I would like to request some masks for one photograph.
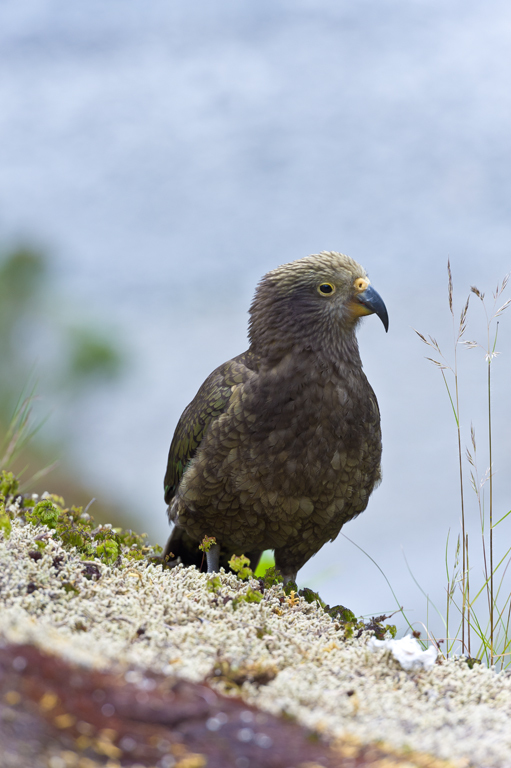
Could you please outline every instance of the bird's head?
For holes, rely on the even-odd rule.
[[[259,283],[250,311],[249,335],[252,346],[264,355],[281,356],[296,347],[343,357],[356,349],[355,328],[361,317],[375,313],[388,331],[388,317],[385,305],[378,293],[373,289],[363,267],[346,255],[334,252],[321,252],[281,266],[267,273]]]

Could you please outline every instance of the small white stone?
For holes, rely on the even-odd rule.
[[[128,736],[124,736],[119,743],[120,748],[124,751],[130,751],[134,750],[137,745],[137,743],[132,737]]]
[[[256,745],[262,748],[269,748],[273,745],[273,740],[267,734],[261,733],[257,733],[254,738]]]
[[[220,721],[215,717],[210,717],[206,722],[206,728],[210,731],[216,731],[220,729],[221,725]]]
[[[438,651],[434,646],[430,646],[427,650],[423,650],[417,640],[410,635],[407,635],[398,640],[393,639],[379,640],[373,637],[368,641],[368,648],[372,651],[379,649],[390,650],[393,656],[406,671],[422,669],[428,670],[432,668],[436,661],[438,655]]]

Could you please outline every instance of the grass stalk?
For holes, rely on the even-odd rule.
[[[458,473],[461,513],[461,533],[457,541],[452,572],[450,572],[448,559],[449,535],[446,546],[446,569],[447,577],[445,626],[447,635],[447,656],[453,648],[449,638],[453,607],[459,612],[461,636],[459,640],[464,653],[472,654],[473,636],[477,636],[480,646],[477,653],[492,667],[498,659],[501,667],[511,663],[511,640],[510,633],[511,615],[511,594],[502,604],[501,595],[505,576],[511,563],[511,547],[496,565],[493,529],[510,514],[511,510],[494,523],[492,410],[492,377],[491,364],[497,355],[498,319],[511,302],[510,298],[497,310],[497,300],[506,287],[510,275],[504,278],[493,294],[493,310],[489,313],[483,293],[472,285],[471,290],[482,302],[486,320],[486,342],[485,347],[474,341],[461,340],[465,332],[470,293],[461,314],[457,328],[453,306],[453,286],[451,268],[448,260],[448,297],[453,326],[453,340],[454,356],[452,365],[446,360],[436,340],[431,336],[426,337],[416,331],[422,341],[435,350],[439,359],[427,358],[440,369],[456,423],[458,454]],[[466,458],[473,469],[471,473],[471,483],[477,498],[481,531],[481,546],[484,582],[480,589],[474,590],[470,577],[470,560],[464,491],[464,465],[462,449],[458,365],[458,346],[461,342],[469,348],[481,348],[484,352],[487,365],[486,400],[489,468],[480,482],[477,468],[475,431],[471,426],[471,437],[473,454],[466,448]],[[484,591],[487,599],[488,621],[481,623],[475,611],[475,603]],[[483,487],[489,481],[489,502],[487,511],[485,507]],[[446,376],[447,370],[453,375],[452,391]],[[497,319],[495,334],[492,340],[492,324]],[[460,605],[456,597],[458,588],[461,593]],[[497,585],[497,573],[500,569],[499,580]],[[505,663],[507,655],[510,661]],[[507,564],[501,569],[507,559]]]
[[[490,662],[493,666],[495,651],[495,626],[494,615],[495,603],[493,558],[494,554],[493,539],[493,467],[492,422],[491,377],[491,363],[497,355],[496,348],[499,324],[497,319],[495,335],[491,345],[491,329],[492,321],[500,316],[504,310],[508,307],[511,300],[507,300],[500,308],[496,309],[497,300],[506,287],[510,275],[506,276],[493,294],[493,314],[489,317],[485,299],[485,294],[472,285],[471,290],[481,301],[486,319],[487,340],[485,354],[487,365],[487,406],[488,428],[489,476],[489,565],[490,572],[488,601],[490,608]],[[475,342],[467,342],[468,347],[473,348],[481,346]]]
[[[20,455],[28,444],[39,431],[46,421],[47,417],[43,419],[34,425],[33,420],[33,404],[37,400],[36,391],[37,381],[32,384],[28,384],[21,393],[14,407],[12,415],[4,436],[0,443],[0,471],[12,469],[12,464]],[[49,473],[58,465],[59,461],[55,461],[37,472],[31,477],[20,485],[20,488],[26,488]],[[27,467],[16,472],[17,477],[21,478]]]
[[[493,667],[494,659],[494,579],[493,556],[493,475],[492,452],[492,429],[491,406],[491,359],[488,359],[487,367],[488,381],[488,428],[489,462],[490,471],[489,480],[489,533],[490,567],[490,603],[491,605],[490,618],[491,625],[490,630],[490,644],[491,664]],[[488,349],[489,347],[489,323],[488,325]]]
[[[471,617],[470,610],[471,612],[470,593],[470,582],[469,578],[470,574],[469,551],[468,540],[468,532],[466,535],[466,565],[467,569],[466,576],[466,594],[467,616],[467,646],[468,656],[471,657]]]
[[[457,429],[459,485],[460,492],[462,539],[462,614],[461,618],[462,640],[462,647],[465,648],[466,591],[467,564],[465,514],[463,471],[463,463],[461,433],[460,417],[458,373],[458,345],[466,327],[466,317],[468,309],[468,300],[462,313],[457,331],[456,329],[453,305],[453,285],[450,261],[449,259],[447,264],[448,274],[448,284],[449,304],[452,320],[454,356],[454,368],[453,368],[455,391],[455,401],[456,409],[455,413]]]

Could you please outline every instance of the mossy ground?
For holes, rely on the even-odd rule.
[[[18,518],[35,526],[43,525],[54,532],[53,536],[61,542],[65,548],[75,548],[83,560],[97,559],[110,564],[115,563],[121,555],[134,560],[148,560],[161,558],[161,547],[147,544],[147,534],[138,534],[130,529],[114,528],[110,524],[96,525],[93,516],[79,506],[67,506],[63,498],[47,493],[40,498],[36,495],[18,494],[18,482],[12,473],[3,471],[0,475],[0,526],[8,535],[12,519]],[[48,537],[43,536],[36,541],[36,546],[42,551],[47,545]]]
[[[18,481],[12,473],[3,471],[0,475],[0,527],[9,535],[12,518],[16,517],[35,526],[45,526],[54,532],[53,537],[59,540],[65,549],[74,548],[83,560],[97,559],[108,564],[120,564],[122,556],[132,560],[165,565],[162,559],[162,548],[156,545],[148,545],[146,534],[107,525],[96,525],[93,517],[81,507],[67,506],[63,498],[47,493],[41,499],[34,495],[23,495],[18,493]],[[396,626],[382,623],[389,617],[372,618],[369,623],[357,618],[352,611],[341,605],[331,608],[320,598],[319,594],[307,588],[299,590],[294,581],[282,587],[284,595],[292,598],[303,597],[308,604],[314,602],[319,606],[340,625],[342,625],[347,636],[358,635],[370,628],[380,640],[387,633],[393,637],[396,633]],[[236,602],[261,602],[265,589],[283,582],[280,573],[272,565],[258,579],[258,586],[247,590],[236,598]],[[252,579],[254,575],[249,566],[249,559],[243,556],[233,556],[229,564],[233,572],[242,580]],[[43,551],[47,545],[48,537],[42,536],[36,542],[37,549]],[[215,590],[215,577],[211,577],[207,584],[210,590]],[[206,541],[200,546],[206,551],[211,542]]]
[[[476,665],[472,670],[463,660],[440,660],[429,670],[405,672],[387,651],[371,650],[368,641],[373,634],[343,607],[327,608],[316,593],[289,584],[284,591],[278,574],[270,572],[258,579],[248,573],[243,581],[235,573],[201,574],[193,567],[165,567],[159,551],[133,532],[96,525],[85,510],[73,509],[54,497],[39,499],[20,497],[12,477],[1,476],[3,497],[1,517],[5,524],[0,531],[0,600],[2,616],[0,636],[5,643],[28,643],[78,664],[107,670],[133,667],[202,682],[274,714],[287,714],[313,730],[333,738],[352,736],[365,744],[380,739],[401,750],[408,748],[446,759],[464,758],[458,765],[492,768],[508,768],[511,749],[509,714],[511,703],[511,676]],[[232,564],[242,570],[247,566],[242,560]]]

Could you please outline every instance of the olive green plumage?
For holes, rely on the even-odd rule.
[[[335,539],[343,525],[366,508],[370,494],[380,478],[381,436],[377,399],[363,372],[354,329],[361,316],[377,312],[387,329],[388,321],[384,303],[370,285],[364,269],[348,256],[325,251],[282,266],[268,273],[260,282],[250,310],[249,350],[217,368],[206,380],[180,418],[170,449],[164,485],[169,517],[176,525],[165,549],[186,564],[201,565],[202,553],[197,548],[204,536],[214,536],[220,547],[220,564],[225,566],[231,554],[247,554],[254,568],[263,549],[275,549],[276,564],[286,579],[295,578],[297,570],[329,540]]]

